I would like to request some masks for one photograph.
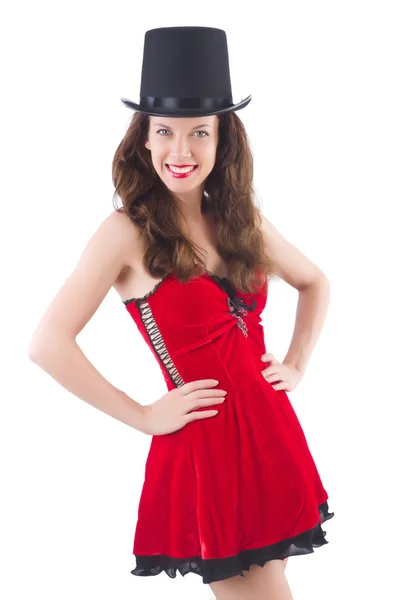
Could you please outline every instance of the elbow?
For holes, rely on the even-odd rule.
[[[44,352],[44,347],[38,343],[33,339],[30,343],[28,350],[28,358],[33,362],[37,364],[40,362],[40,357],[42,357]]]
[[[324,273],[323,279],[325,283],[325,285],[326,285],[329,292],[330,294],[331,284],[330,280]]]
[[[37,350],[32,348],[29,348],[28,353],[28,358],[33,362],[37,364],[39,363],[39,355]]]
[[[330,287],[330,281],[328,277],[325,273],[321,271],[317,277],[315,278],[314,282],[321,282],[329,287]]]
[[[313,277],[308,281],[305,282],[298,286],[295,286],[299,292],[309,289],[321,287],[330,290],[330,281],[324,272],[319,272]]]
[[[28,358],[34,362],[36,362],[40,350],[40,346],[38,332],[36,331],[30,341],[27,354],[28,354]]]
[[[320,279],[322,283],[323,286],[329,290],[330,290],[330,281],[327,276],[323,275]]]
[[[28,349],[28,358],[35,363],[39,365],[46,361],[47,357],[53,355],[63,344],[65,337],[58,332],[56,332],[52,329],[39,329],[34,334],[30,342]]]

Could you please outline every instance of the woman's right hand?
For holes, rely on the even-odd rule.
[[[210,387],[218,384],[219,382],[213,379],[205,379],[203,380],[194,380],[169,391],[154,403],[148,405],[144,405],[145,423],[145,432],[149,435],[161,435],[168,434],[181,429],[187,424],[197,419],[203,419],[215,416],[219,410],[214,410],[190,412],[198,408],[222,403],[225,399],[226,391],[219,389],[209,389]]]

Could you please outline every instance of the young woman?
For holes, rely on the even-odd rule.
[[[284,571],[288,556],[310,553],[327,542],[321,524],[335,514],[328,511],[328,499],[302,429],[287,395],[300,381],[324,321],[329,297],[329,282],[322,271],[283,238],[256,205],[253,192],[253,160],[244,126],[236,114],[252,97],[232,105],[225,31],[213,28],[177,27],[149,30],[145,38],[140,105],[124,99],[123,103],[136,111],[113,160],[113,181],[122,206],[105,219],[88,243],[75,270],[54,299],[38,327],[31,344],[30,357],[74,394],[110,415],[152,437],[141,496],[133,550],[136,560],[133,575],[152,576],[164,571],[170,577],[191,572],[200,575],[219,600],[249,599],[286,600],[292,597]],[[102,378],[74,341],[113,285],[155,356],[169,390],[155,403],[143,406]],[[291,346],[282,363],[266,350],[260,315],[266,304],[269,278],[276,274],[299,291],[299,310]],[[54,352],[53,340],[65,339],[60,351]]]

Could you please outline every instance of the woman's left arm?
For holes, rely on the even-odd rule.
[[[310,356],[315,346],[324,323],[328,308],[330,297],[330,283],[325,273],[283,237],[270,221],[262,215],[262,222],[261,229],[263,234],[266,251],[272,266],[272,273],[280,277],[299,292],[295,325],[289,349],[282,363],[276,360],[272,354],[268,353],[261,358],[271,365],[262,371],[265,378],[271,383],[276,383],[275,389],[293,389],[304,373]]]
[[[330,296],[330,284],[326,275],[319,275],[316,279],[304,288],[300,290],[297,305],[295,325],[291,342],[283,363],[293,367],[302,373],[305,371],[309,358],[315,346],[324,323],[328,308]]]

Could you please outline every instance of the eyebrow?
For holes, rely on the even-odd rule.
[[[192,130],[199,128],[206,127],[211,127],[210,125],[206,124],[200,124],[202,125],[198,125],[192,128]],[[167,125],[160,123],[154,123],[154,126],[161,126],[169,129],[173,129],[168,125]]]

